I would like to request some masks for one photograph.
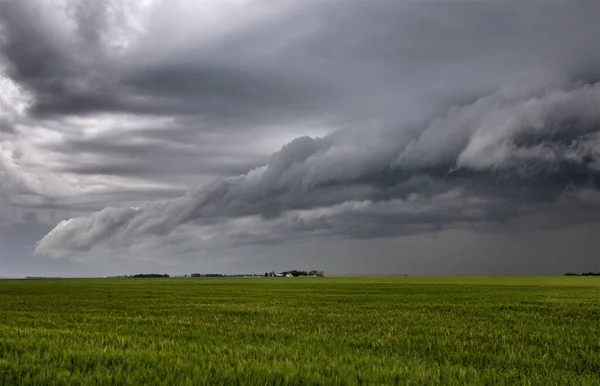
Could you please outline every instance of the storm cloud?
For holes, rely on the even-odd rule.
[[[597,2],[521,2],[287,1],[66,1],[4,0],[0,7],[0,220],[7,224],[24,224],[33,212],[36,222],[55,227],[34,245],[36,255],[98,262],[115,253],[128,262],[150,254],[158,260],[186,259],[202,250],[204,256],[243,256],[242,250],[261,256],[263,251],[323,244],[338,246],[401,238],[405,242],[444,233],[436,243],[452,244],[452,234],[469,234],[473,241],[510,233],[519,227],[571,234],[575,228],[595,226],[600,204],[600,41]],[[252,267],[251,263],[236,259],[235,265]]]
[[[522,206],[527,211],[548,210],[547,204],[554,203],[558,212],[566,197],[579,203],[571,210],[594,211],[600,209],[594,199],[583,199],[583,189],[593,197],[600,179],[600,84],[573,85],[571,89],[546,91],[540,96],[514,96],[509,92],[487,96],[470,105],[451,108],[446,116],[433,119],[424,125],[405,128],[363,131],[343,130],[322,138],[302,137],[294,140],[272,155],[266,164],[243,175],[227,178],[208,187],[188,193],[185,197],[136,208],[108,208],[96,214],[62,222],[38,244],[37,252],[44,253],[72,249],[86,252],[99,243],[128,245],[138,238],[169,235],[185,224],[209,228],[216,222],[230,222],[234,234],[239,228],[251,233],[257,228],[268,226],[267,238],[278,237],[282,242],[300,233],[327,233],[353,237],[409,234],[463,223],[494,222],[520,214],[514,209]],[[247,222],[235,223],[234,218],[248,218]],[[253,241],[264,242],[260,234]]]

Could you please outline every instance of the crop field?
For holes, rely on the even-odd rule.
[[[0,280],[0,385],[40,384],[139,384],[154,385],[241,384],[246,385],[307,384],[574,385],[600,385],[600,277],[365,277],[351,278],[122,279]]]

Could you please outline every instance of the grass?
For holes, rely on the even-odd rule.
[[[428,278],[404,277],[293,279],[278,278],[218,279],[108,279],[25,281],[0,281],[0,385],[93,384],[268,384],[315,384],[600,385],[600,277],[446,277]]]

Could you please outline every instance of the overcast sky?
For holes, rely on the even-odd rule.
[[[0,277],[34,275],[89,276],[143,272],[259,272],[290,269],[322,269],[328,274],[556,274],[600,268],[600,1],[514,1],[286,0],[0,0]]]

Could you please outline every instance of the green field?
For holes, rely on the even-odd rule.
[[[600,277],[459,277],[453,278],[371,277],[367,278],[323,278],[155,279],[28,280],[0,281],[0,385],[41,384],[245,384],[343,384],[600,385]]]

